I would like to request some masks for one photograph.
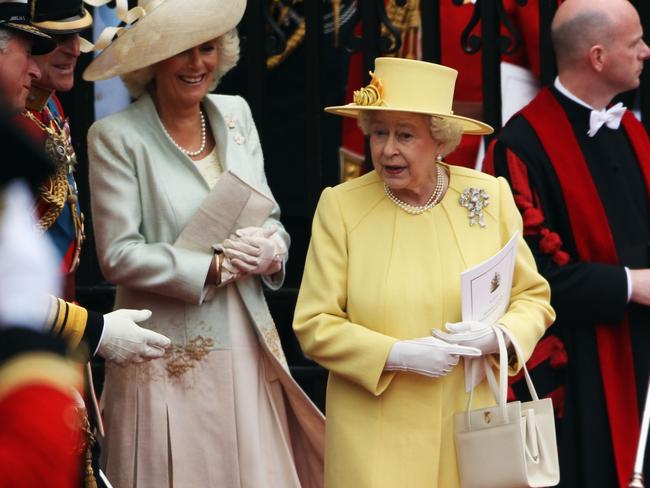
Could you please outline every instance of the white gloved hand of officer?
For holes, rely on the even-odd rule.
[[[167,337],[153,331],[138,326],[136,322],[142,322],[151,317],[152,312],[148,310],[119,309],[104,315],[104,329],[101,341],[98,348],[98,354],[108,361],[113,361],[121,365],[125,365],[129,363],[138,363],[164,356],[165,350],[172,343]]]
[[[384,370],[389,371],[408,371],[432,377],[441,377],[446,375],[458,364],[460,356],[476,357],[481,355],[481,351],[475,348],[452,344],[433,337],[425,337],[415,339],[399,341],[393,345],[389,353]]]
[[[497,338],[492,326],[479,321],[462,321],[455,323],[446,323],[445,327],[448,332],[437,329],[432,329],[432,334],[436,337],[455,344],[476,348],[480,350],[483,355],[498,353],[499,349]],[[474,387],[478,386],[485,378],[485,367],[492,367],[488,364],[486,365],[483,358],[466,358],[465,363],[465,386],[467,392],[471,391]]]
[[[256,274],[261,275],[272,274],[280,270],[282,265],[282,255],[286,250],[286,246],[282,240],[277,234],[277,227],[247,227],[238,230],[229,238],[222,243],[222,248],[225,255],[236,270],[243,274]]]

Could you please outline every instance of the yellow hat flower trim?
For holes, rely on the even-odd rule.
[[[370,83],[365,87],[354,91],[353,96],[353,101],[356,105],[367,106],[377,106],[383,104],[383,86],[378,77],[377,78],[372,71],[368,73],[372,76]]]

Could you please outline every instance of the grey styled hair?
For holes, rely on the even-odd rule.
[[[12,30],[4,28],[0,28],[0,52],[6,52],[8,45],[10,41],[14,36],[14,34]]]
[[[453,151],[460,143],[463,132],[461,124],[447,118],[434,116],[430,116],[430,123],[429,128],[432,138],[440,144],[441,144],[440,155],[445,156]],[[358,117],[358,125],[364,134],[368,136],[370,132],[371,116],[371,111],[360,111]]]
[[[217,38],[218,61],[214,73],[214,82],[210,87],[210,91],[214,90],[223,76],[238,63],[240,53],[239,38],[236,29],[233,29]],[[155,64],[122,75],[121,78],[133,98],[139,98],[146,89],[153,83],[155,68]]]

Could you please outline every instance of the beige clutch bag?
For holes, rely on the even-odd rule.
[[[275,205],[272,199],[247,183],[230,171],[226,171],[220,177],[197,211],[181,232],[174,245],[193,250],[212,252],[212,245],[223,241],[238,229],[250,226],[260,226],[270,215]]]

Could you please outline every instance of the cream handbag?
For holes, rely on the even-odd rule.
[[[487,377],[498,404],[494,406],[471,411],[472,391],[469,396],[467,410],[455,414],[454,426],[457,461],[462,488],[501,488],[546,487],[557,485],[560,480],[554,416],[551,399],[539,399],[533,385],[518,344],[508,329],[500,325],[493,325],[499,345],[499,382],[498,386],[491,366],[485,357],[483,363]],[[508,337],[519,360],[523,365],[525,377],[532,401],[523,403],[519,401],[507,403],[507,353],[504,335]]]

